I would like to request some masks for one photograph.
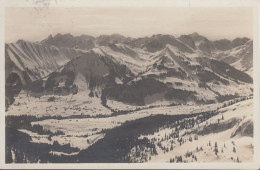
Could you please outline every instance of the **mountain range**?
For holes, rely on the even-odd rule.
[[[29,42],[22,40],[5,45],[5,58],[6,66],[5,77],[7,90],[14,86],[27,89],[35,93],[49,94],[47,92],[62,95],[73,93],[75,86],[79,92],[87,90],[91,91],[91,94],[96,93],[101,99],[104,106],[107,100],[114,100],[134,105],[144,105],[163,102],[175,104],[200,103],[199,104],[219,102],[242,96],[247,96],[252,94],[253,50],[253,41],[247,38],[237,38],[233,40],[224,39],[212,41],[197,33],[192,34],[177,36],[157,34],[150,37],[134,38],[127,37],[117,34],[107,35],[103,35],[96,37],[86,35],[76,36],[69,34],[58,34],[54,36],[51,35],[40,42]]]

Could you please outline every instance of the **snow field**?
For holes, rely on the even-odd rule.
[[[186,141],[184,143],[180,144],[176,138],[170,138],[166,140],[164,138],[174,132],[175,132],[175,129],[165,128],[160,129],[160,130],[152,135],[142,136],[138,137],[141,139],[147,137],[150,141],[154,141],[154,137],[156,139],[155,142],[158,155],[153,155],[148,162],[170,162],[170,159],[174,158],[176,163],[176,156],[182,156],[182,162],[248,162],[253,161],[253,147],[254,147],[252,134],[241,133],[235,134],[236,130],[244,126],[244,122],[253,122],[253,100],[251,99],[245,101],[239,102],[224,108],[219,109],[219,114],[189,129],[184,129],[179,132],[179,134],[183,141]],[[223,129],[224,124],[233,122],[231,120],[236,120],[234,125]],[[158,147],[158,142],[164,147],[169,149],[168,153]],[[217,128],[212,131],[211,126],[215,124]],[[199,134],[205,129],[210,129],[205,133]],[[172,144],[173,146],[173,150],[169,150]],[[192,157],[189,153],[192,152]],[[216,152],[216,147],[217,149],[217,155]],[[195,141],[196,135],[197,139]]]

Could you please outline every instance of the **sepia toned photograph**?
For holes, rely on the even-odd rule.
[[[167,163],[172,164],[187,163],[227,163],[238,164],[254,162],[256,142],[254,132],[256,122],[254,110],[254,58],[254,8],[249,6],[210,7],[168,6],[53,6],[48,6],[49,1],[36,1],[43,6],[9,6],[4,9],[4,47],[5,103],[4,146],[5,164],[82,163]]]

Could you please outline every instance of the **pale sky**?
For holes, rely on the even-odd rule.
[[[244,37],[253,38],[253,10],[250,8],[228,7],[211,8],[165,7],[112,7],[87,7],[81,8],[77,7],[71,8],[60,8],[56,7],[48,8],[43,8],[22,7],[18,8],[6,8],[5,21],[5,37],[7,43],[16,41],[20,39],[31,41],[40,41],[48,37],[50,34],[55,35],[58,33],[70,33],[73,35],[80,35],[84,34],[88,35],[97,36],[107,34],[119,33],[125,36],[138,37],[149,36],[155,34],[170,34],[177,37],[183,34],[188,34],[196,32],[207,37],[211,40],[222,39],[222,38],[233,39],[237,37]]]

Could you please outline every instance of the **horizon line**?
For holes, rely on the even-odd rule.
[[[101,34],[96,36],[89,34],[82,34],[76,35],[72,33],[69,32],[65,33],[58,33],[54,34],[50,33],[47,37],[41,40],[32,41],[30,40],[22,39],[20,38],[15,41],[9,41],[11,42],[6,41],[5,43],[17,43],[17,42],[22,40],[23,41],[32,42],[36,43],[39,42],[39,43],[47,39],[51,36],[53,38],[57,36],[58,35],[62,35],[62,36],[66,35],[70,35],[74,37],[89,36],[95,38],[95,39],[100,37],[103,36],[108,36],[117,35],[122,36],[126,38],[138,39],[141,38],[147,38],[152,37],[157,35],[161,35],[172,36],[177,39],[184,35],[198,34],[198,35],[203,37],[210,41],[212,41],[227,40],[232,41],[238,38],[248,38],[250,40],[254,40],[246,36],[241,36],[231,39],[225,38],[225,37],[218,39],[210,39],[205,36],[201,34],[196,31],[189,34],[179,34],[178,36],[176,35],[171,34],[155,33],[150,35],[146,35],[137,37],[133,36],[129,36],[122,34],[118,33],[106,34]]]

